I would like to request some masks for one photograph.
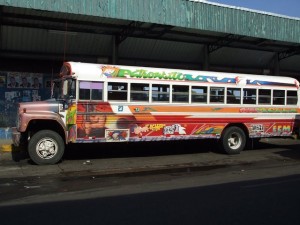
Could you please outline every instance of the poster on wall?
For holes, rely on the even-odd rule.
[[[31,74],[30,78],[31,77],[32,84],[31,86],[33,89],[37,89],[42,88],[43,79],[41,78],[43,78],[42,74]]]
[[[13,72],[8,72],[7,77],[7,88],[15,88],[34,89],[38,89],[42,88],[43,78],[42,74],[33,73]]]
[[[7,77],[7,88],[19,88],[20,82],[20,78],[19,73],[15,72],[8,72]]]
[[[51,86],[51,80],[52,74],[40,73],[22,72],[0,71],[0,127],[11,127],[16,126],[16,120],[15,116],[17,112],[18,108],[18,103],[22,102],[41,101],[46,99],[50,97],[50,91],[48,87],[46,89],[45,81],[49,80],[50,88]]]

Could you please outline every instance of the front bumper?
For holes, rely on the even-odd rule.
[[[16,129],[18,128],[14,127],[12,129],[12,137],[13,145],[17,147],[20,145],[21,133]]]

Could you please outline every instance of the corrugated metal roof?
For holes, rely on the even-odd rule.
[[[195,2],[183,0],[153,0],[149,1],[139,0],[94,0],[72,1],[59,0],[53,1],[19,0],[20,1],[4,0],[0,0],[0,5],[17,7],[73,14],[108,18],[126,20],[140,21],[150,23],[155,23],[196,29],[242,35],[296,43],[300,43],[300,19],[290,18],[277,15],[264,13],[219,5],[200,2]]]
[[[162,60],[180,62],[187,62],[198,63],[203,60],[202,51],[203,46],[198,44],[193,44],[177,42],[166,41],[149,39],[129,38],[119,47],[119,56],[126,58],[134,58],[138,59],[139,58],[151,60],[158,60],[156,59]]]
[[[15,27],[3,26],[2,29],[3,33],[2,38],[2,50],[33,52],[62,54],[66,51],[66,54],[97,55],[111,55],[112,38],[107,35],[100,35],[80,33],[73,35],[67,35],[66,40],[64,35],[59,33],[52,33],[45,30],[33,28],[19,27]]]
[[[0,7],[2,19],[0,38],[0,57],[38,58],[61,60],[65,53],[67,59],[82,61],[93,62],[101,60],[106,63],[111,61],[114,49],[113,42],[115,37],[118,44],[118,63],[122,64],[195,69],[204,69],[205,59],[209,58],[209,68],[213,70],[237,72],[261,73],[265,69],[272,69],[276,54],[283,52],[283,57],[280,63],[280,72],[295,72],[300,71],[299,58],[300,48],[299,42],[295,40],[295,35],[299,33],[299,29],[292,29],[299,24],[299,20],[229,7],[182,0],[153,0],[149,1],[139,0],[101,0],[65,1],[59,0],[45,1],[28,0],[24,1],[0,0],[0,6],[4,1],[6,5],[26,7]],[[276,40],[277,36],[285,36],[286,40]],[[206,46],[209,54],[205,58]],[[236,31],[239,35],[234,35]]]

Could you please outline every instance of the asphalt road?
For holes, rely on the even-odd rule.
[[[97,147],[83,150],[80,146],[72,151],[67,153],[62,163],[52,166],[40,166],[32,165],[24,155],[15,153],[14,160],[0,160],[0,223],[6,225],[21,223],[26,224],[181,224],[284,224],[292,225],[300,222],[300,197],[299,193],[300,183],[300,154],[299,141],[278,139],[274,140],[266,139],[252,150],[248,150],[237,156],[228,156],[217,152],[213,143],[163,143],[154,145],[116,145],[99,152]],[[194,147],[201,144],[201,150]]]
[[[294,175],[278,178],[239,182],[233,182],[224,184],[204,186],[198,186],[187,188],[181,188],[168,190],[119,195],[106,197],[99,197],[95,192],[91,194],[86,193],[86,197],[75,200],[65,200],[50,202],[31,203],[16,205],[4,206],[0,207],[1,224],[5,225],[18,224],[73,224],[127,224],[131,225],[136,224],[180,224],[225,224],[249,225],[258,224],[281,224],[298,225],[300,218],[299,210],[300,208],[300,197],[299,193],[300,183],[300,175]],[[197,178],[201,180],[201,176]]]

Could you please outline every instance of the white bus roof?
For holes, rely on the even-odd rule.
[[[156,68],[149,67],[129,66],[118,65],[98,64],[75,62],[66,62],[63,67],[68,67],[69,75],[73,75],[79,80],[84,80],[95,81],[106,80],[112,78],[124,78],[146,80],[185,81],[199,83],[222,83],[235,84],[244,86],[248,84],[253,85],[261,85],[284,86],[296,87],[299,88],[299,83],[296,79],[289,77],[245,74],[237,73],[215,72],[207,71],[185,70],[178,69]]]

